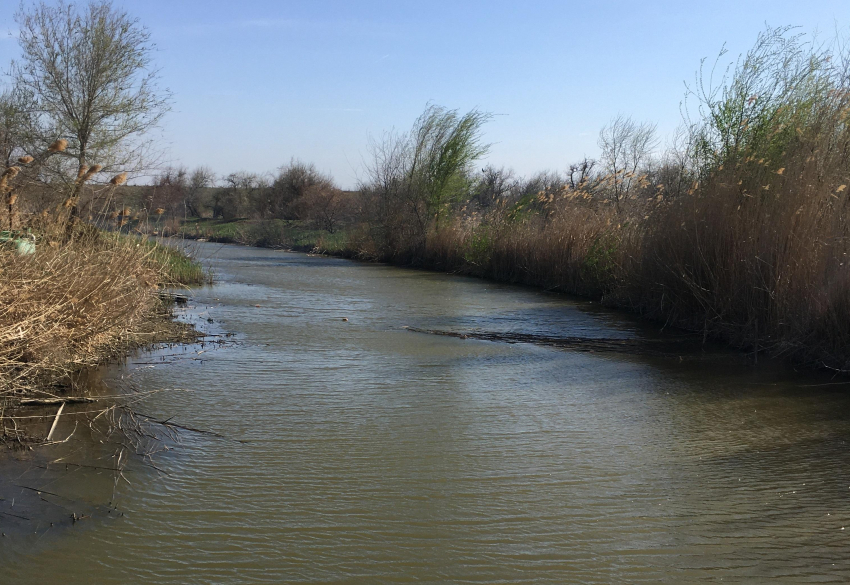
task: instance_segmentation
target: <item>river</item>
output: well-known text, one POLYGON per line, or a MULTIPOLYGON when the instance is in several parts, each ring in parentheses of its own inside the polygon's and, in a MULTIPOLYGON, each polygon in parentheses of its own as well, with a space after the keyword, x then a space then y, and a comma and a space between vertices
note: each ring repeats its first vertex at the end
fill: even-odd
MULTIPOLYGON (((475 332, 623 339, 647 348, 667 338, 652 327, 589 302, 536 290, 455 276, 276 251, 203 243, 198 250, 215 268, 217 284, 194 291, 184 318, 201 323, 227 343, 158 350, 104 370, 105 382, 155 392, 138 405, 138 411, 222 436, 184 430, 149 462, 132 457, 122 477, 115 476, 111 454, 79 428, 69 442, 14 456, 0 466, 0 583, 553 583, 850 582, 850 384, 763 361, 755 368, 740 354, 678 342, 658 352, 582 351, 532 343, 507 343, 474 339, 475 332), (466 338, 409 331, 406 327, 471 334, 466 338)), ((70 417, 56 431, 62 438, 74 429, 70 417)))

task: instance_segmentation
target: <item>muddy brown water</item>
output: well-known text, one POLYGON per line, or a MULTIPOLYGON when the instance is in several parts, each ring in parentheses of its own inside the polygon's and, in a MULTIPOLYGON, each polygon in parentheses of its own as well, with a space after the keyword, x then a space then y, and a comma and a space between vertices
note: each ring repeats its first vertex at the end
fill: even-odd
MULTIPOLYGON (((769 364, 752 367, 740 355, 658 336, 654 329, 581 300, 466 278, 284 252, 205 244, 199 250, 216 268, 218 285, 194 291, 186 315, 217 335, 233 333, 226 344, 161 349, 105 371, 105 381, 155 393, 138 405, 138 411, 226 437, 185 431, 149 464, 132 458, 121 478, 112 471, 114 451, 79 429, 69 442, 16 456, 0 464, 0 583, 551 583, 850 582, 850 384, 769 364), (665 351, 585 351, 528 341, 536 338, 624 340, 665 351), (459 335, 411 332, 404 326, 459 335)), ((69 418, 56 431, 62 439, 74 428, 69 418)))

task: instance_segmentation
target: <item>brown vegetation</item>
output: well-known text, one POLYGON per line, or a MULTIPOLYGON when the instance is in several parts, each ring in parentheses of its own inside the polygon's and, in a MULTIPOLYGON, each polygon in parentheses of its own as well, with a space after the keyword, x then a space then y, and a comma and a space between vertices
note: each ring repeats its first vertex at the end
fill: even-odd
MULTIPOLYGON (((0 418, 3 422, 1 437, 7 436, 6 422, 17 420, 3 415, 6 409, 15 407, 34 394, 54 395, 50 387, 68 385, 77 372, 125 352, 133 345, 156 341, 156 329, 150 328, 151 322, 162 321, 166 311, 157 294, 158 286, 197 280, 198 267, 178 253, 139 239, 101 231, 94 225, 81 221, 73 212, 83 187, 100 168, 96 165, 80 170, 76 181, 68 187, 42 183, 37 170, 8 167, 0 176, 0 194, 7 194, 9 231, 4 232, 0 252, 0 418), (27 201, 29 192, 53 191, 50 200, 63 202, 54 208, 35 213, 18 214, 19 200, 27 201), (36 248, 23 249, 18 245, 22 241, 36 248)), ((50 147, 42 155, 20 164, 46 161, 61 149, 50 147)), ((107 188, 109 197, 121 180, 119 175, 107 188)), ((123 209, 114 216, 124 222, 130 210, 123 209)))
POLYGON ((161 265, 154 261, 154 249, 131 239, 92 235, 67 242, 44 241, 35 255, 21 255, 0 251, 0 398, 12 398, 27 390, 48 386, 66 379, 68 374, 84 366, 92 365, 114 355, 132 339, 143 322, 162 309, 155 293, 158 284, 166 278, 161 265))
MULTIPOLYGON (((701 118, 679 134, 678 141, 662 157, 652 156, 653 126, 618 117, 600 133, 601 161, 584 161, 571 167, 569 176, 542 175, 524 183, 505 171, 489 168, 476 180, 462 164, 444 193, 434 200, 431 169, 415 158, 433 148, 440 155, 454 147, 443 137, 422 140, 422 130, 435 127, 434 120, 419 120, 409 136, 389 137, 375 148, 370 180, 363 186, 365 227, 351 243, 352 251, 382 260, 425 266, 597 297, 608 304, 634 310, 662 322, 702 333, 750 350, 755 358, 762 351, 814 366, 850 371, 850 267, 847 263, 850 190, 850 53, 814 47, 786 29, 767 30, 728 78, 715 88, 699 82, 690 96, 699 102, 701 118)), ((457 124, 458 118, 431 109, 426 115, 442 117, 436 124, 457 124)))

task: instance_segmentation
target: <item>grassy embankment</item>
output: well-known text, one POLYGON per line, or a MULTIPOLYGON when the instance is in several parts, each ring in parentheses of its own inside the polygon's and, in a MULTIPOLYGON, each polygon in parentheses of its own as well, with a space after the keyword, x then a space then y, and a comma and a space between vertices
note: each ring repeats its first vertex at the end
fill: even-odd
POLYGON ((202 238, 212 242, 231 243, 262 247, 286 249, 300 251, 319 251, 324 253, 343 255, 355 252, 351 248, 349 230, 342 229, 332 233, 315 227, 309 221, 274 219, 266 220, 236 219, 232 220, 191 218, 182 223, 178 234, 183 237, 196 239, 202 238))

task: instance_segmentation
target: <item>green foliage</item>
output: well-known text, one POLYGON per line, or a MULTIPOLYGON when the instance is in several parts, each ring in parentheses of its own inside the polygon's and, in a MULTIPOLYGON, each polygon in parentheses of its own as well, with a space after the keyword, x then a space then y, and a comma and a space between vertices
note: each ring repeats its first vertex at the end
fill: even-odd
MULTIPOLYGON (((713 71, 707 84, 703 69, 690 93, 699 100, 700 122, 695 125, 694 153, 703 178, 722 166, 754 162, 771 169, 781 168, 783 155, 818 116, 819 110, 831 103, 844 82, 845 70, 833 61, 830 51, 820 48, 800 34, 792 34, 792 27, 769 28, 760 34, 755 45, 733 68, 729 66, 717 85, 712 85, 713 71)), ((724 49, 718 58, 718 63, 725 54, 724 49)))
POLYGON ((131 169, 143 164, 148 142, 141 137, 155 127, 170 109, 171 95, 169 90, 158 87, 159 74, 152 60, 155 48, 149 31, 125 11, 106 0, 75 4, 61 0, 57 2, 22 3, 15 17, 22 57, 12 65, 10 72, 17 94, 29 97, 26 141, 18 146, 37 154, 59 136, 71 137, 64 156, 51 159, 57 165, 64 162, 64 171, 72 181, 78 169, 96 162, 107 169, 131 169))
POLYGON ((597 283, 606 288, 612 286, 617 269, 617 254, 618 242, 613 233, 603 233, 596 238, 588 249, 581 267, 582 279, 588 283, 597 283))
POLYGON ((465 243, 465 248, 463 254, 463 258, 466 263, 472 266, 481 267, 485 267, 489 265, 493 246, 493 238, 489 229, 485 226, 481 226, 473 231, 465 243))
POLYGON ((462 116, 457 111, 434 105, 430 105, 414 124, 413 133, 411 178, 422 190, 429 216, 444 214, 447 209, 447 204, 459 201, 468 194, 470 182, 468 176, 471 164, 488 152, 490 146, 481 144, 481 129, 492 115, 473 110, 462 116))
MULTIPOLYGON (((151 249, 149 259, 161 272, 163 279, 162 284, 167 286, 182 285, 186 286, 193 285, 201 285, 211 281, 208 273, 204 271, 202 264, 181 249, 149 240, 141 240, 143 244, 151 249)), ((118 236, 122 237, 133 237, 131 236, 118 236)))
POLYGON ((434 228, 439 229, 441 219, 445 218, 456 204, 469 199, 472 191, 471 169, 473 163, 485 154, 490 146, 481 143, 481 129, 492 115, 475 110, 462 115, 457 111, 434 105, 429 105, 407 134, 385 133, 383 140, 372 145, 372 162, 367 168, 368 180, 361 185, 362 201, 362 213, 372 225, 378 248, 383 256, 400 258, 423 248, 428 230, 434 228))
POLYGON ((299 220, 248 220, 244 219, 227 221, 211 219, 193 219, 182 223, 181 232, 186 237, 205 238, 211 241, 226 243, 236 243, 269 248, 282 248, 306 251, 317 249, 324 251, 345 252, 348 247, 350 233, 346 230, 337 230, 332 233, 322 229, 316 229, 311 222, 299 220))

